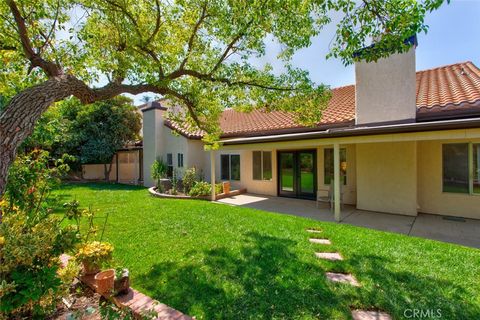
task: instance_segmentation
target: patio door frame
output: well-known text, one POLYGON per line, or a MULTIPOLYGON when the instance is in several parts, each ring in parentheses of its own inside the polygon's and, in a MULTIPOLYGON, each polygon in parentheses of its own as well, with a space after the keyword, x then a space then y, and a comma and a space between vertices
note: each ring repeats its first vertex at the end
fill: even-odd
POLYGON ((277 151, 277 175, 278 179, 277 184, 277 192, 278 196, 284 197, 305 199, 314 200, 316 199, 317 181, 318 177, 317 164, 317 149, 303 149, 299 150, 281 150, 277 151), (313 189, 312 193, 301 192, 301 180, 300 161, 299 161, 301 153, 308 153, 312 154, 313 158, 313 189), (281 154, 287 154, 290 153, 293 155, 293 191, 286 191, 282 190, 281 154))

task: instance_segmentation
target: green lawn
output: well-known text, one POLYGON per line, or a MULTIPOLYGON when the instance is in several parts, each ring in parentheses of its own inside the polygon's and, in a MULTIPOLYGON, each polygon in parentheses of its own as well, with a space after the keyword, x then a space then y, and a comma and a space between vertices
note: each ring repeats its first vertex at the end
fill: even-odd
POLYGON ((399 319, 403 318, 405 309, 440 310, 443 319, 480 319, 480 250, 460 246, 334 223, 324 223, 302 218, 200 201, 161 199, 150 197, 145 188, 102 184, 67 185, 57 192, 63 202, 74 197, 84 206, 91 205, 102 213, 111 213, 104 237, 115 245, 115 258, 130 268, 134 287, 166 304, 202 319, 350 319, 350 308, 382 309, 399 319), (353 273, 362 284, 360 288, 326 282, 324 272, 333 270, 353 273), (305 229, 309 227, 319 227, 333 243, 331 247, 310 244, 305 229), (339 250, 346 260, 338 262, 329 262, 316 259, 312 253, 316 251, 339 250))

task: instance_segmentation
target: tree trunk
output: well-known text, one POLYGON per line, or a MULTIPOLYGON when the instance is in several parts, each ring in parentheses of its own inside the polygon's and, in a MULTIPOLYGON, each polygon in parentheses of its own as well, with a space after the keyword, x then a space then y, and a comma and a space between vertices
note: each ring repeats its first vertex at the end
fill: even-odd
POLYGON ((7 182, 8 168, 14 160, 16 156, 18 148, 27 136, 31 134, 37 121, 50 105, 55 102, 64 99, 72 94, 71 86, 68 77, 54 77, 36 86, 27 89, 18 94, 13 98, 0 115, 0 200, 4 194, 7 182))
POLYGON ((110 176, 112 168, 112 163, 109 164, 105 163, 104 166, 104 174, 105 182, 109 182, 110 180, 110 176))

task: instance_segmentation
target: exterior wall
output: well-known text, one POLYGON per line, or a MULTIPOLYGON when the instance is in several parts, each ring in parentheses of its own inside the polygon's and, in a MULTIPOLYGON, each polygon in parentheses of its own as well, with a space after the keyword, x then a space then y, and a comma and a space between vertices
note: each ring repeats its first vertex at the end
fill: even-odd
MULTIPOLYGON (((256 193, 258 194, 276 196, 277 194, 277 168, 276 149, 263 148, 260 144, 258 148, 253 150, 221 150, 215 151, 215 159, 216 169, 215 174, 216 178, 216 182, 222 182, 221 177, 220 160, 221 154, 236 154, 240 155, 240 181, 231 181, 231 185, 232 189, 246 188, 248 193, 256 193), (272 151, 272 180, 253 180, 253 151, 272 151)), ((205 163, 205 180, 210 182, 210 152, 206 152, 204 159, 205 163)))
MULTIPOLYGON (((82 166, 82 178, 88 180, 105 180, 105 177, 104 164, 85 164, 83 165, 82 166)), ((116 158, 115 160, 115 156, 112 161, 112 165, 109 177, 109 181, 116 181, 117 179, 116 158)))
POLYGON ((190 167, 195 167, 200 174, 205 175, 206 166, 207 167, 211 166, 210 165, 209 157, 208 156, 209 152, 205 151, 203 142, 200 140, 187 140, 188 144, 187 148, 187 152, 184 156, 184 163, 185 169, 192 168, 190 167))
MULTIPOLYGON (((356 145, 341 145, 340 148, 346 148, 347 174, 347 182, 343 189, 343 202, 346 204, 355 205, 357 200, 356 189, 356 145)), ((331 148, 328 146, 322 146, 317 149, 317 164, 318 178, 317 185, 319 190, 329 190, 331 185, 325 185, 324 180, 324 148, 331 148)))
POLYGON ((442 188, 442 143, 467 142, 479 143, 480 139, 473 139, 469 140, 463 139, 461 140, 424 141, 418 143, 418 187, 419 211, 425 213, 438 214, 480 219, 480 195, 475 195, 452 193, 443 193, 442 188))
POLYGON ((381 59, 377 62, 373 62, 367 63, 363 61, 355 63, 356 83, 356 124, 363 124, 402 120, 415 119, 416 115, 416 89, 415 50, 413 47, 409 52, 401 54, 395 54, 387 58, 381 59))
POLYGON ((138 150, 134 150, 130 151, 120 151, 117 153, 118 159, 118 182, 120 183, 137 184, 140 179, 140 162, 139 164, 140 159, 138 150))
POLYGON ((173 167, 175 171, 176 169, 177 177, 180 178, 183 176, 185 169, 189 167, 188 161, 189 141, 183 136, 176 134, 172 133, 172 130, 167 127, 162 126, 162 135, 164 142, 163 148, 159 151, 158 155, 165 163, 167 160, 167 154, 172 153, 173 167), (178 154, 183 154, 184 160, 184 164, 183 168, 178 168, 178 154))
POLYGON ((417 166, 416 155, 417 151, 416 142, 398 142, 394 143, 377 143, 357 144, 356 149, 357 181, 357 208, 364 210, 410 215, 414 216, 417 215, 417 166))

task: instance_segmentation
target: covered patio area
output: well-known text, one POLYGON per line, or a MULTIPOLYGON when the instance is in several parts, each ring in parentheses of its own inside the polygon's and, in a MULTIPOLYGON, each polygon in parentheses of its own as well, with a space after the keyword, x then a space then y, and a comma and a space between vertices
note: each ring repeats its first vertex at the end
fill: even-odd
MULTIPOLYGON (((412 236, 420 237, 468 246, 476 248, 480 248, 480 220, 456 218, 444 216, 419 213, 417 216, 410 216, 382 213, 355 209, 355 206, 345 205, 340 216, 340 222, 357 226, 369 228, 383 231, 394 232, 412 236)), ((315 201, 299 199, 251 194, 244 194, 216 201, 219 203, 252 208, 273 212, 294 215, 318 220, 331 222, 335 221, 334 215, 327 204, 321 204, 318 209, 315 201)))

